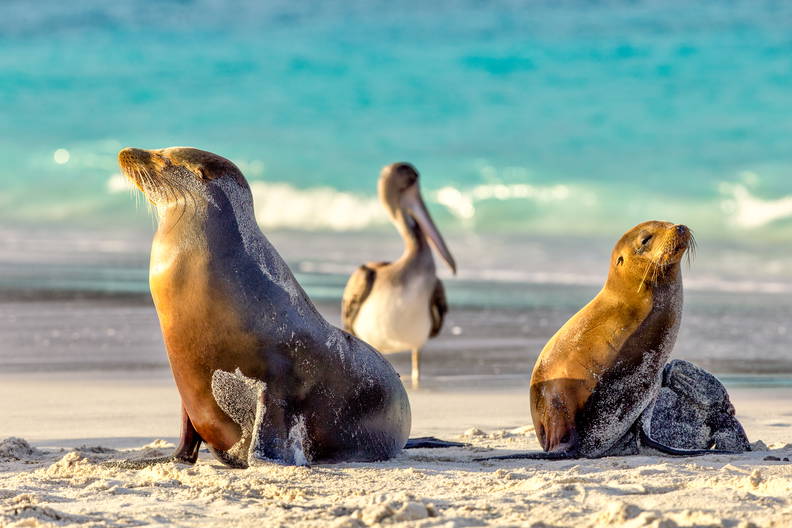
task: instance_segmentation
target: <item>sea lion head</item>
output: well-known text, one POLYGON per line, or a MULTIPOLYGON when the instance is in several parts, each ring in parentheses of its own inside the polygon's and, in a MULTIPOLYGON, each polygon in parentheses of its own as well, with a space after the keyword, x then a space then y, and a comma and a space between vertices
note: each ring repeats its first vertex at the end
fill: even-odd
POLYGON ((685 225, 659 221, 648 221, 637 225, 625 233, 616 244, 611 255, 611 265, 608 283, 618 281, 636 285, 640 288, 676 277, 680 262, 688 249, 694 248, 695 241, 691 230, 685 225))
POLYGON ((242 173, 231 161, 210 152, 188 147, 174 147, 150 150, 129 147, 121 150, 118 155, 119 164, 124 174, 131 183, 140 190, 157 209, 161 216, 175 209, 182 215, 188 210, 195 212, 205 210, 208 204, 215 202, 214 198, 218 193, 227 194, 231 191, 250 195, 249 187, 242 173))

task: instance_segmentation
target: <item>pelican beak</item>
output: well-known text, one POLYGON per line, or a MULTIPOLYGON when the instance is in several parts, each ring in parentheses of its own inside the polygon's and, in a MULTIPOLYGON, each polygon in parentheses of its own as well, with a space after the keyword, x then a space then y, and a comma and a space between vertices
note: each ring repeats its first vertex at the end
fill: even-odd
POLYGON ((404 191, 401 201, 403 207, 418 224, 430 243, 445 261, 451 269, 454 274, 456 274, 456 264, 442 236, 435 225, 425 205, 416 184, 404 191))

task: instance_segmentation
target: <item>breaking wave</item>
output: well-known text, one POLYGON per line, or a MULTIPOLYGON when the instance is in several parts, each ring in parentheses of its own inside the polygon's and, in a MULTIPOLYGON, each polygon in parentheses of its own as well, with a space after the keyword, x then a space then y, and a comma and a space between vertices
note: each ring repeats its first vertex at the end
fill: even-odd
POLYGON ((256 217, 259 223, 269 229, 286 228, 317 230, 327 229, 335 231, 350 230, 358 230, 387 222, 387 216, 377 200, 360 195, 336 190, 329 187, 317 187, 305 189, 299 189, 287 183, 268 183, 254 180, 250 185, 253 195, 256 217))
MULTIPOLYGON (((435 190, 424 190, 424 194, 439 223, 447 228, 480 229, 550 233, 561 231, 572 233, 619 233, 634 223, 651 218, 689 223, 699 232, 728 233, 754 232, 760 234, 792 217, 792 195, 771 199, 758 196, 758 178, 743 178, 737 180, 720 182, 710 197, 657 196, 634 189, 616 189, 611 187, 576 184, 487 183, 468 187, 444 186, 435 190)), ((254 180, 250 182, 258 223, 267 229, 297 229, 317 231, 358 231, 387 225, 389 220, 375 195, 340 190, 327 186, 301 188, 286 182, 269 182, 254 180)), ((106 182, 106 191, 111 194, 126 193, 131 189, 129 182, 120 174, 113 174, 106 182)))
POLYGON ((728 216, 730 223, 738 227, 746 229, 754 229, 763 227, 780 220, 792 218, 792 195, 785 196, 777 199, 763 199, 753 194, 747 185, 739 183, 721 183, 720 190, 724 198, 721 204, 724 213, 728 216))

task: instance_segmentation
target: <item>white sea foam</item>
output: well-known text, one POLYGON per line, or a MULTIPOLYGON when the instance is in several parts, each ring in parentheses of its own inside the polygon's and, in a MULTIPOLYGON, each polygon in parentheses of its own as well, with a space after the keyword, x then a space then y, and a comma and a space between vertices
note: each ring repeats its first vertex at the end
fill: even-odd
MULTIPOLYGON (((299 188, 284 182, 269 182, 253 180, 250 185, 254 200, 255 215, 259 224, 269 229, 279 228, 335 231, 360 230, 375 226, 387 224, 388 218, 376 196, 342 191, 325 186, 319 187, 299 188)), ((473 220, 480 202, 494 200, 526 200, 538 203, 564 202, 572 198, 578 203, 593 205, 597 200, 595 194, 567 185, 500 184, 502 183, 478 185, 468 189, 447 186, 425 193, 429 201, 444 206, 456 219, 473 220)), ((109 177, 106 183, 107 193, 114 194, 127 192, 133 187, 119 172, 109 177)), ((242 163, 255 175, 263 173, 264 165, 260 162, 242 163)))
MULTIPOLYGON (((544 186, 528 184, 503 184, 499 183, 478 185, 468 190, 460 190, 454 187, 446 186, 432 194, 436 202, 448 208, 450 212, 460 219, 467 220, 475 218, 477 202, 489 200, 505 200, 520 199, 546 203, 551 202, 562 202, 567 200, 574 194, 570 186, 561 184, 544 186)), ((594 194, 587 194, 579 197, 590 203, 595 202, 594 194)))
POLYGON ((120 173, 115 173, 107 180, 106 185, 107 191, 111 194, 115 194, 124 192, 128 192, 134 189, 134 185, 124 176, 120 173))
MULTIPOLYGON (((269 229, 285 228, 319 230, 326 229, 335 231, 360 230, 388 223, 388 219, 377 197, 341 191, 327 187, 316 187, 300 189, 287 183, 254 181, 250 184, 254 199, 256 217, 259 223, 269 229)), ((592 205, 598 201, 593 193, 565 185, 555 185, 543 186, 527 184, 486 184, 463 190, 448 186, 426 193, 429 201, 443 206, 454 216, 463 220, 471 220, 475 217, 479 203, 490 200, 526 200, 538 203, 564 202, 574 197, 576 203, 592 205)))
MULTIPOLYGON (((462 226, 471 227, 494 220, 510 225, 531 226, 533 230, 545 230, 557 224, 556 220, 574 212, 578 221, 574 226, 580 231, 617 231, 620 225, 610 209, 609 190, 571 183, 545 185, 525 183, 487 183, 470 187, 446 186, 433 190, 428 188, 424 193, 427 203, 442 206, 462 226), (525 202, 529 212, 524 220, 512 215, 502 219, 493 208, 506 201, 525 202)), ((293 229, 319 231, 358 231, 388 224, 387 215, 375 195, 337 190, 328 186, 300 188, 289 183, 254 180, 250 182, 257 222, 265 229, 293 229)), ((771 199, 764 199, 756 195, 754 188, 759 185, 759 177, 752 173, 744 173, 740 180, 721 183, 718 188, 720 196, 700 203, 684 202, 685 217, 699 220, 695 226, 700 233, 709 229, 723 230, 724 224, 741 229, 758 230, 784 219, 792 218, 792 195, 771 199)), ((662 197, 653 201, 644 199, 642 208, 654 214, 680 215, 679 204, 662 197)), ((132 186, 121 174, 115 173, 106 180, 106 191, 110 194, 127 193, 132 186)), ((243 164, 256 174, 263 173, 263 162, 243 164)))
POLYGON ((387 222, 386 214, 376 198, 336 190, 329 187, 319 187, 299 189, 287 183, 254 181, 250 183, 254 199, 255 214, 259 224, 269 229, 277 228, 326 229, 338 231, 345 230, 357 230, 387 222))
POLYGON ((792 195, 785 196, 774 200, 767 200, 756 196, 752 193, 747 184, 737 183, 722 183, 719 188, 725 198, 721 203, 722 210, 729 216, 729 221, 737 227, 748 229, 760 228, 776 221, 792 217, 792 195))

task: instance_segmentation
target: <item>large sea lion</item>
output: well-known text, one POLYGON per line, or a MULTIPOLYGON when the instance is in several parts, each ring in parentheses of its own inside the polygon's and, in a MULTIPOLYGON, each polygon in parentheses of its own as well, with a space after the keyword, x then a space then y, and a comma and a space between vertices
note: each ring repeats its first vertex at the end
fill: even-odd
MULTIPOLYGON (((676 340, 682 314, 683 298, 681 261, 693 242, 691 231, 685 226, 665 222, 651 221, 637 225, 622 236, 613 249, 607 281, 597 296, 567 322, 548 342, 538 358, 533 371, 530 391, 531 413, 537 437, 546 454, 532 453, 504 458, 551 458, 596 457, 637 452, 638 443, 670 454, 692 455, 710 452, 713 428, 703 429, 706 412, 690 417, 689 427, 711 435, 686 444, 676 432, 686 418, 674 409, 674 394, 689 401, 700 401, 717 416, 727 418, 730 404, 718 393, 708 400, 683 386, 684 373, 704 380, 703 374, 687 369, 667 370, 666 385, 669 389, 659 401, 658 415, 654 414, 656 399, 664 381, 663 372, 676 340)), ((720 444, 736 450, 748 444, 737 421, 738 429, 724 427, 724 435, 732 434, 736 440, 720 444)))
POLYGON ((384 460, 395 455, 406 445, 411 423, 410 406, 403 385, 389 362, 369 345, 325 321, 256 224, 250 189, 242 173, 232 162, 217 155, 192 148, 173 147, 159 150, 123 149, 118 156, 122 171, 155 207, 159 220, 151 251, 150 285, 172 370, 182 401, 182 441, 171 459, 194 463, 203 441, 220 460, 233 467, 244 467, 258 459, 289 464, 384 460))

